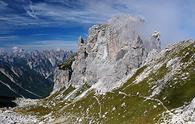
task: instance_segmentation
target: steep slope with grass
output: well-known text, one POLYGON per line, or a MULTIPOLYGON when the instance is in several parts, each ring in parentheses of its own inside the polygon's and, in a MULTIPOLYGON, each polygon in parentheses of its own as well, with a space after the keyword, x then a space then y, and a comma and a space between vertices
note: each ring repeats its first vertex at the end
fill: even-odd
POLYGON ((179 124, 195 122, 195 101, 194 103, 195 95, 195 41, 189 40, 190 41, 185 41, 169 46, 157 54, 149 54, 148 58, 138 69, 134 69, 128 77, 128 80, 122 80, 120 86, 109 92, 100 95, 97 89, 102 85, 97 83, 91 86, 85 83, 79 87, 75 88, 70 84, 67 89, 66 86, 49 97, 40 101, 35 105, 14 109, 17 113, 36 116, 40 122, 51 123, 79 123, 83 124, 88 123, 95 123, 116 124, 120 123, 125 124, 143 124, 164 123, 179 124))

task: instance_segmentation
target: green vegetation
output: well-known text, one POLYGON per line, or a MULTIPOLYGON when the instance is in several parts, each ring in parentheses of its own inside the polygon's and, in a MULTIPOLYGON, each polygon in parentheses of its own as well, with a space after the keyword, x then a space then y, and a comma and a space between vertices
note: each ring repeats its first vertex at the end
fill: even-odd
POLYGON ((176 73, 173 77, 171 81, 170 79, 167 84, 170 84, 166 86, 158 97, 158 98, 162 100, 164 97, 164 104, 170 109, 179 107, 190 102, 195 96, 195 69, 194 71, 195 63, 195 58, 192 57, 195 55, 195 48, 193 44, 191 44, 191 45, 187 47, 182 49, 178 54, 177 56, 182 58, 181 61, 182 63, 186 63, 181 67, 181 70, 176 73), (185 67, 185 68, 183 67, 184 65, 185 67))
POLYGON ((34 115, 39 117, 49 114, 51 111, 51 109, 47 107, 39 106, 29 106, 28 108, 18 109, 16 109, 16 112, 26 115, 29 114, 30 115, 34 115))
POLYGON ((65 63, 63 63, 59 65, 58 64, 59 69, 64 70, 71 70, 72 63, 75 61, 75 55, 71 55, 63 62, 65 63))
POLYGON ((195 69, 194 71, 195 63, 195 57, 194 59, 195 51, 194 44, 189 45, 179 46, 177 48, 173 49, 173 51, 166 52, 165 55, 152 65, 146 65, 138 69, 130 79, 119 88, 107 93, 103 95, 97 95, 94 90, 89 90, 84 97, 78 99, 78 96, 85 92, 91 87, 84 83, 80 88, 76 89, 71 86, 67 89, 65 88, 57 92, 43 101, 41 105, 48 103, 50 106, 47 108, 37 106, 37 108, 33 107, 26 109, 21 108, 20 112, 38 113, 39 117, 43 120, 42 116, 52 112, 55 112, 52 114, 57 120, 59 119, 66 118, 66 122, 79 123, 79 122, 84 124, 89 122, 93 123, 112 124, 116 124, 120 123, 125 124, 151 124, 158 123, 162 113, 168 109, 170 110, 181 106, 190 102, 195 96, 195 69), (177 57, 180 57, 182 62, 181 69, 176 71, 172 77, 168 80, 164 80, 165 76, 170 73, 172 68, 166 67, 168 61, 177 57), (160 63, 162 64, 158 69, 154 69, 150 72, 148 76, 138 83, 135 83, 136 78, 141 75, 146 69, 153 68, 153 66, 160 63), (162 88, 159 94, 156 94, 153 98, 149 97, 152 93, 153 88, 159 86, 159 80, 166 84, 162 88), (66 95, 70 95, 70 99, 64 99, 68 96, 66 95), (70 93, 74 93, 71 96, 70 93), (181 75, 185 74, 185 76, 181 75))
MULTIPOLYGON (((91 119, 95 123, 115 124, 123 122, 124 123, 146 123, 150 124, 155 122, 155 119, 157 122, 158 118, 157 115, 163 112, 165 110, 164 109, 157 101, 153 100, 147 100, 143 97, 148 95, 149 90, 149 86, 146 80, 145 80, 138 84, 133 84, 132 79, 137 77, 146 67, 143 67, 137 70, 137 71, 131 79, 120 88, 104 95, 98 95, 98 96, 93 92, 89 93, 87 96, 80 100, 66 107, 64 110, 65 115, 73 114, 78 116, 82 118, 84 124, 88 119, 88 123, 91 119), (158 106, 159 107, 154 107, 154 106, 158 106)), ((74 118, 73 117, 70 118, 72 119, 74 118)), ((76 120, 76 118, 75 117, 74 120, 76 120)))

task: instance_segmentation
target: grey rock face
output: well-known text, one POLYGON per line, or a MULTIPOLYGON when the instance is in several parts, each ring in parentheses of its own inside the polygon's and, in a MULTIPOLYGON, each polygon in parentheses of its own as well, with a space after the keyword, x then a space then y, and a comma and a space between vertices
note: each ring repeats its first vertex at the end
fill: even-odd
POLYGON ((68 83, 70 79, 69 80, 70 76, 70 71, 68 70, 61 70, 57 68, 56 68, 54 72, 54 82, 53 93, 59 90, 63 87, 68 87, 69 83, 68 83))
POLYGON ((151 51, 155 50, 159 52, 161 49, 161 48, 160 33, 156 31, 153 33, 152 34, 150 39, 145 41, 144 44, 145 48, 148 53, 151 51))
POLYGON ((132 69, 138 68, 142 64, 146 57, 148 52, 153 49, 159 49, 155 38, 153 43, 148 48, 145 46, 141 36, 139 32, 139 28, 143 25, 143 20, 139 18, 126 15, 120 16, 115 17, 108 21, 108 23, 100 25, 95 25, 89 29, 89 35, 86 41, 79 37, 78 49, 78 53, 75 61, 72 66, 73 72, 72 76, 70 81, 73 85, 78 86, 86 82, 90 85, 101 82, 104 83, 104 88, 108 86, 107 91, 115 85, 115 83, 119 81, 130 73, 132 69))

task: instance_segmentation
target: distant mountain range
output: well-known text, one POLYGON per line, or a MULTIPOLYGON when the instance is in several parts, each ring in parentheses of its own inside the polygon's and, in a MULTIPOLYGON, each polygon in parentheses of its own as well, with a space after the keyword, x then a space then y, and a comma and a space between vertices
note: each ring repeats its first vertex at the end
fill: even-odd
POLYGON ((35 98, 41 98, 45 97, 49 95, 53 88, 54 83, 53 80, 53 73, 58 64, 62 63, 66 58, 70 52, 67 52, 63 50, 48 50, 40 51, 36 50, 32 51, 26 51, 22 49, 15 47, 10 51, 7 51, 2 49, 0 52, 0 96, 16 97, 35 98))

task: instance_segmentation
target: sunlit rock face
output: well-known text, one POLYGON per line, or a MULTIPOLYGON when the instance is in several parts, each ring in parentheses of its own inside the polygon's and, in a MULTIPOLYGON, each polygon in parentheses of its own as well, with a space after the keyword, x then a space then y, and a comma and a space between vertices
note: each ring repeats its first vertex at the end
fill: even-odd
POLYGON ((89 34, 86 40, 79 38, 78 45, 78 53, 75 61, 72 66, 73 72, 72 77, 70 82, 74 85, 77 86, 87 82, 90 86, 96 83, 101 83, 105 87, 100 90, 105 89, 105 91, 108 91, 115 87, 118 81, 130 74, 133 69, 138 68, 142 64, 146 57, 149 51, 153 49, 160 49, 159 44, 160 42, 159 35, 153 36, 151 44, 144 45, 144 39, 140 32, 141 27, 142 27, 145 21, 140 18, 126 15, 121 16, 116 16, 109 20, 106 24, 96 25, 92 26, 89 30, 89 34))
POLYGON ((56 68, 54 72, 54 84, 53 91, 51 92, 56 93, 54 92, 58 91, 63 87, 68 87, 69 85, 69 83, 68 83, 70 79, 70 74, 71 74, 70 70, 61 70, 58 68, 56 68))

